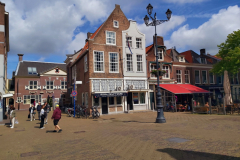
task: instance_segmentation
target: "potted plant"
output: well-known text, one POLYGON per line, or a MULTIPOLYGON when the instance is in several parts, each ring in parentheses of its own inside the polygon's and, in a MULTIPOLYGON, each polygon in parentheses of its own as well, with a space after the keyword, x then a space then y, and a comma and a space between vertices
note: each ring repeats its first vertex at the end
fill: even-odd
POLYGON ((152 69, 151 74, 154 74, 156 77, 158 72, 159 72, 159 76, 162 76, 167 72, 159 69, 157 70, 153 70, 152 69))

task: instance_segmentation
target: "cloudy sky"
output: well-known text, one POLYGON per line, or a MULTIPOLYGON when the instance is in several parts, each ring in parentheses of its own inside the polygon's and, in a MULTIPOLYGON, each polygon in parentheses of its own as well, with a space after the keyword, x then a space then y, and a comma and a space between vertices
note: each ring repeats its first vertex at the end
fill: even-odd
POLYGON ((94 32, 106 19, 115 7, 115 4, 119 4, 128 19, 136 20, 140 29, 146 36, 146 45, 152 44, 152 38, 154 31, 154 27, 146 27, 143 21, 143 17, 147 14, 146 7, 150 2, 153 6, 153 12, 157 12, 157 18, 163 20, 167 19, 165 13, 168 8, 173 12, 172 18, 169 22, 161 24, 157 28, 157 34, 164 37, 165 45, 169 48, 175 47, 180 52, 188 50, 193 50, 198 53, 201 48, 205 48, 208 53, 214 55, 218 52, 217 45, 225 41, 228 34, 236 30, 240 29, 240 0, 154 0, 120 0, 37 0, 0 0, 6 4, 5 10, 10 14, 10 50, 8 58, 8 78, 11 78, 13 72, 16 68, 18 60, 17 54, 20 53, 24 54, 23 60, 54 62, 63 62, 66 58, 65 54, 72 54, 74 50, 78 50, 82 48, 85 42, 87 36, 87 32, 94 32))

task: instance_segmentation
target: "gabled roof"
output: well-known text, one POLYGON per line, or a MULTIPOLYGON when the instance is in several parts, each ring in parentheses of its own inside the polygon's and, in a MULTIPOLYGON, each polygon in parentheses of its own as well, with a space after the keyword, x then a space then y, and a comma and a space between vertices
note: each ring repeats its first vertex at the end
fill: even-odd
POLYGON ((146 54, 148 54, 148 53, 153 46, 153 44, 147 47, 146 48, 146 54))
POLYGON ((18 66, 19 64, 18 69, 15 75, 16 76, 37 76, 35 75, 29 75, 28 72, 28 67, 35 67, 37 71, 38 74, 43 73, 45 71, 52 69, 57 66, 58 67, 65 72, 66 72, 66 64, 64 63, 45 62, 31 61, 22 61, 18 63, 18 66))
POLYGON ((91 39, 95 39, 94 38, 99 31, 103 25, 104 23, 92 34, 93 35, 89 38, 91 39))
POLYGON ((66 69, 61 68, 62 66, 57 65, 44 71, 40 72, 40 74, 43 74, 50 71, 55 69, 58 68, 65 72, 66 72, 66 69))

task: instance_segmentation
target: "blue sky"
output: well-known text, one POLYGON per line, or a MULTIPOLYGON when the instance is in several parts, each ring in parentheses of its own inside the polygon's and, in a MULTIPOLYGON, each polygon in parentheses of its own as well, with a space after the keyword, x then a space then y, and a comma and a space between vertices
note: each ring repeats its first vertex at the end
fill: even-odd
POLYGON ((201 48, 205 48, 208 53, 214 55, 218 52, 217 45, 225 41, 228 34, 236 30, 240 29, 240 0, 160 0, 156 1, 138 0, 87 0, 50 0, 2 0, 6 5, 6 10, 10 15, 10 51, 8 55, 8 78, 11 78, 13 72, 16 68, 18 61, 18 53, 24 54, 23 60, 53 62, 63 62, 66 58, 65 54, 71 54, 76 50, 80 50, 83 46, 88 32, 94 32, 103 22, 107 18, 114 8, 118 3, 128 19, 136 20, 139 28, 146 36, 146 45, 152 44, 152 38, 154 31, 154 27, 146 27, 143 21, 143 17, 147 14, 146 7, 150 2, 153 7, 153 13, 157 12, 157 18, 162 20, 166 19, 165 11, 169 8, 173 13, 172 17, 169 22, 162 24, 157 27, 157 34, 164 37, 165 45, 169 48, 175 47, 180 52, 188 50, 193 50, 198 53, 201 48))

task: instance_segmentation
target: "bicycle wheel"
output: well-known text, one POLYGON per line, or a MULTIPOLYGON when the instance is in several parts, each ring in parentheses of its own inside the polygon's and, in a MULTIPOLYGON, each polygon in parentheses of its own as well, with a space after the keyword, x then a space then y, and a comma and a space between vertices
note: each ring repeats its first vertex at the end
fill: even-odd
POLYGON ((98 118, 100 117, 100 113, 98 111, 96 114, 97 119, 98 118))
POLYGON ((92 113, 92 117, 94 120, 95 116, 94 112, 92 112, 92 113))

